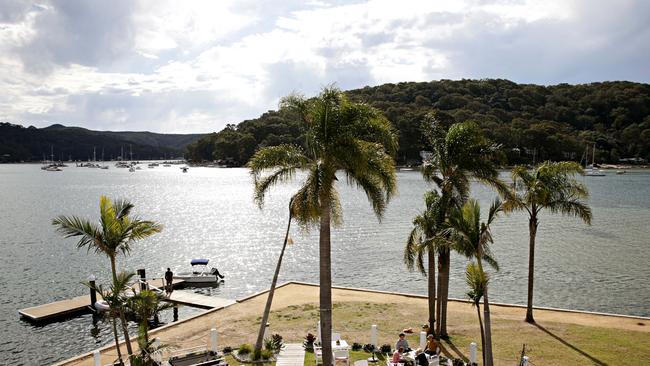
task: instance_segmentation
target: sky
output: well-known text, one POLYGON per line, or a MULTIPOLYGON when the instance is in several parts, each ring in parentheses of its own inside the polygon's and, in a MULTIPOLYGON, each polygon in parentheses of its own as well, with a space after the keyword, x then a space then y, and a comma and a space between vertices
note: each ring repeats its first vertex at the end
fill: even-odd
POLYGON ((114 0, 106 1, 81 0, 39 1, 1 0, 0 5, 0 121, 43 127, 56 123, 99 130, 175 133, 201 133, 219 131, 227 124, 258 117, 264 111, 276 109, 280 98, 295 91, 313 97, 322 87, 334 83, 343 90, 399 82, 456 79, 504 78, 521 83, 551 84, 582 83, 610 80, 650 81, 650 0, 471 0, 265 1, 259 0, 213 1, 114 0))

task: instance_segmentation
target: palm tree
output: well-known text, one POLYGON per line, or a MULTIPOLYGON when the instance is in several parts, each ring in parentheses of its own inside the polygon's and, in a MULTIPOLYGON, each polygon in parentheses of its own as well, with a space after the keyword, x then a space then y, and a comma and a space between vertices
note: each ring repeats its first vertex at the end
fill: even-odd
POLYGON ((149 339, 149 319, 157 319, 158 313, 166 309, 173 307, 174 305, 170 303, 162 303, 163 296, 151 290, 146 289, 134 294, 129 300, 128 305, 129 309, 135 314, 139 321, 138 332, 138 345, 140 349, 140 354, 138 362, 143 365, 154 365, 151 353, 155 351, 152 347, 154 341, 149 339))
MULTIPOLYGON (((480 302, 483 296, 483 294, 489 280, 489 276, 484 272, 480 271, 478 267, 475 263, 469 263, 466 268, 466 282, 470 290, 467 294, 468 297, 476 309, 480 327, 481 345, 481 350, 485 350, 485 334, 480 311, 480 302)), ((483 364, 485 364, 485 355, 483 352, 483 364)))
MULTIPOLYGON (((499 147, 485 138, 480 128, 476 123, 470 122, 452 124, 447 130, 434 114, 428 114, 423 125, 423 129, 431 154, 430 158, 425 160, 422 169, 422 173, 426 181, 433 182, 440 192, 440 211, 437 226, 442 226, 451 209, 455 207, 461 207, 469 196, 471 178, 494 188, 501 194, 505 196, 509 194, 507 186, 499 179, 497 170, 493 160, 495 154, 499 147)), ((446 320, 449 282, 450 260, 450 248, 442 245, 439 249, 439 262, 437 298, 437 318, 436 333, 442 337, 447 337, 446 320)), ((430 302, 435 300, 430 297, 430 302)))
POLYGON ((269 316, 275 289, 282 261, 289 238, 290 227, 293 215, 292 212, 292 208, 293 198, 290 199, 289 206, 289 218, 286 232, 283 244, 276 266, 270 289, 268 295, 258 335, 255 346, 254 354, 256 359, 258 357, 262 349, 264 338, 264 333, 269 316))
MULTIPOLYGON (((480 205, 476 200, 470 199, 463 205, 462 209, 453 209, 450 213, 448 221, 449 229, 445 230, 457 251, 470 258, 475 258, 479 272, 484 273, 482 262, 485 261, 498 270, 498 265, 492 256, 489 245, 494 242, 489 227, 502 209, 502 205, 501 201, 497 200, 491 205, 486 222, 480 222, 480 205)), ((491 323, 487 282, 486 280, 482 290, 484 305, 484 346, 483 350, 484 358, 484 364, 487 366, 493 366, 491 334, 491 323)))
POLYGON ((121 272, 116 275, 117 281, 110 285, 107 289, 100 285, 96 285, 94 286, 89 283, 86 283, 87 286, 96 290, 104 300, 108 303, 109 307, 108 317, 110 317, 113 331, 114 340, 119 362, 123 364, 121 351, 119 345, 119 338, 117 329, 116 320, 119 316, 119 309, 123 307, 125 303, 125 292, 129 289, 128 285, 134 275, 133 273, 121 272))
MULTIPOLYGON (((80 237, 77 247, 82 248, 106 255, 110 260, 113 286, 117 287, 118 280, 116 268, 116 258, 119 253, 127 254, 131 251, 131 246, 135 241, 146 238, 162 230, 162 226, 154 222, 128 217, 134 205, 127 200, 117 200, 113 202, 105 196, 100 197, 100 220, 99 224, 74 216, 59 216, 51 222, 64 237, 80 237)), ((119 314, 128 354, 131 359, 133 354, 127 327, 127 323, 123 306, 119 306, 119 314)))
POLYGON ((328 365, 332 362, 331 339, 332 321, 330 223, 340 223, 341 211, 339 198, 336 188, 337 172, 344 174, 347 182, 364 190, 378 218, 382 215, 389 200, 396 190, 395 170, 393 157, 397 144, 395 134, 386 118, 377 110, 367 105, 352 102, 336 87, 325 87, 316 98, 308 99, 292 94, 281 101, 281 108, 293 111, 301 120, 305 129, 306 146, 283 145, 259 149, 248 163, 255 182, 255 200, 261 205, 269 188, 277 183, 291 179, 299 169, 308 173, 305 182, 294 196, 291 209, 296 220, 303 226, 319 223, 319 243, 320 313, 323 354, 323 364, 328 365), (270 175, 262 176, 263 171, 271 170, 270 175))
POLYGON ((425 193, 425 201, 426 207, 425 211, 413 219, 413 228, 408 237, 404 253, 404 260, 409 270, 413 270, 415 266, 423 275, 427 275, 428 283, 428 296, 430 300, 428 303, 429 327, 429 334, 435 333, 436 307, 436 282, 435 278, 436 272, 436 254, 440 247, 440 241, 437 236, 440 230, 441 203, 439 194, 435 190, 425 193), (427 268, 425 268, 424 261, 424 256, 425 252, 427 256, 427 268))
POLYGON ((575 174, 584 174, 583 168, 577 163, 573 162, 545 162, 537 165, 532 172, 522 166, 515 167, 511 172, 514 188, 510 198, 506 200, 506 211, 525 210, 529 216, 529 259, 527 309, 525 321, 534 324, 533 309, 534 258, 535 250, 535 241, 539 223, 538 218, 541 211, 545 209, 552 213, 558 213, 570 216, 578 217, 590 226, 592 216, 591 209, 583 200, 588 198, 589 194, 586 186, 574 179, 575 174))

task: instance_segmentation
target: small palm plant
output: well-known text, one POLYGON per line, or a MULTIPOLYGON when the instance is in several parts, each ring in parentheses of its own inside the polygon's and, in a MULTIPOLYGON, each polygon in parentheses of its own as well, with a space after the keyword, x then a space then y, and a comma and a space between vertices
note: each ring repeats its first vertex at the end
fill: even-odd
MULTIPOLYGON (((489 280, 489 276, 485 272, 481 271, 475 263, 469 263, 466 268, 466 282, 470 290, 467 294, 468 297, 476 309, 480 328, 481 344, 481 349, 485 351, 485 334, 480 308, 480 303, 489 280)), ((485 358, 483 355, 483 364, 485 364, 485 358)))
MULTIPOLYGON (((100 220, 98 224, 75 216, 59 216, 52 221, 53 225, 57 227, 57 231, 67 237, 80 237, 77 248, 85 248, 89 251, 93 250, 96 254, 103 254, 109 257, 113 282, 113 286, 117 288, 118 280, 116 266, 116 258, 118 254, 128 254, 131 249, 131 245, 137 241, 148 237, 162 230, 162 226, 154 222, 128 217, 135 205, 125 200, 118 200, 114 202, 102 195, 100 201, 100 220)), ((118 310, 129 358, 133 357, 133 353, 128 332, 127 323, 123 306, 119 306, 118 310)))
POLYGON ((173 304, 167 303, 163 303, 164 296, 153 291, 145 289, 135 294, 129 299, 128 304, 129 309, 133 312, 139 321, 138 332, 138 345, 140 349, 140 354, 136 359, 136 363, 145 366, 154 365, 154 360, 151 355, 159 349, 154 347, 154 340, 149 340, 149 320, 156 319, 160 311, 173 307, 173 304))
POLYGON ((126 292, 130 290, 129 284, 135 274, 124 272, 119 272, 116 276, 117 281, 114 282, 109 286, 107 288, 101 285, 91 285, 90 283, 86 283, 87 286, 97 291, 101 297, 105 300, 109 307, 108 314, 107 314, 110 318, 113 331, 114 340, 119 362, 122 363, 122 356, 119 344, 119 339, 116 319, 120 316, 119 309, 123 309, 126 304, 127 299, 126 292))

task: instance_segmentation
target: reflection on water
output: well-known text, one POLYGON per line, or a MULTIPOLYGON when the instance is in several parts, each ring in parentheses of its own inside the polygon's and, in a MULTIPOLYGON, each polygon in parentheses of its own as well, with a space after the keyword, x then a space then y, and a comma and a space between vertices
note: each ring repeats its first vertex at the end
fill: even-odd
MULTIPOLYGON (((101 321, 94 326, 90 315, 39 327, 18 320, 17 309, 83 294, 87 290, 80 283, 93 273, 104 283, 110 276, 108 259, 75 248, 75 240, 58 237, 50 223, 53 217, 63 213, 97 218, 99 196, 122 197, 133 201, 136 215, 163 223, 164 232, 134 245, 130 256, 117 259, 119 269, 146 268, 148 276, 162 276, 168 266, 175 272, 187 271, 191 257, 209 258, 226 276, 226 281, 219 287, 187 290, 209 295, 239 298, 268 287, 286 227, 288 197, 295 191, 298 183, 280 186, 272 190, 261 211, 253 202, 251 179, 246 169, 193 168, 184 175, 175 167, 138 170, 135 174, 123 169, 102 170, 70 167, 59 173, 41 171, 36 165, 0 165, 0 265, 4 287, 0 300, 0 327, 9 335, 0 339, 0 352, 15 363, 50 362, 67 358, 112 341, 110 325, 101 321), (59 345, 56 349, 43 346, 52 343, 59 345)), ((634 172, 627 175, 583 178, 592 194, 593 223, 590 227, 573 218, 543 215, 540 222, 536 255, 536 305, 649 316, 650 295, 646 285, 650 279, 647 233, 650 220, 650 173, 634 172)), ((424 206, 422 196, 427 187, 417 172, 399 172, 398 177, 399 194, 391 202, 381 224, 377 220, 363 192, 340 185, 345 224, 332 230, 333 282, 337 285, 426 293, 426 280, 420 274, 408 272, 402 262, 402 252, 412 219, 424 206)), ((492 274, 492 301, 525 304, 528 242, 527 217, 520 213, 498 219, 493 226, 494 250, 502 271, 492 274)), ((287 249, 280 280, 318 281, 317 230, 306 233, 296 227, 291 234, 295 244, 287 249)), ((466 259, 455 256, 452 260, 450 295, 462 298, 466 291, 463 272, 466 259)), ((487 206, 494 195, 487 189, 474 184, 472 194, 487 206)), ((201 311, 185 307, 180 310, 181 319, 201 311)))

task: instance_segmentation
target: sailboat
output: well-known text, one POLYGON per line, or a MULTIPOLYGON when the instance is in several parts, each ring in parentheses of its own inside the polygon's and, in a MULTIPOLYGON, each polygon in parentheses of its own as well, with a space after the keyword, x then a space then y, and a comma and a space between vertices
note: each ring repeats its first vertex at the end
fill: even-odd
POLYGON ((595 160, 595 142, 592 149, 592 163, 589 165, 587 165, 588 155, 588 146, 585 155, 585 175, 588 176, 606 176, 606 175, 602 170, 594 168, 595 160))

